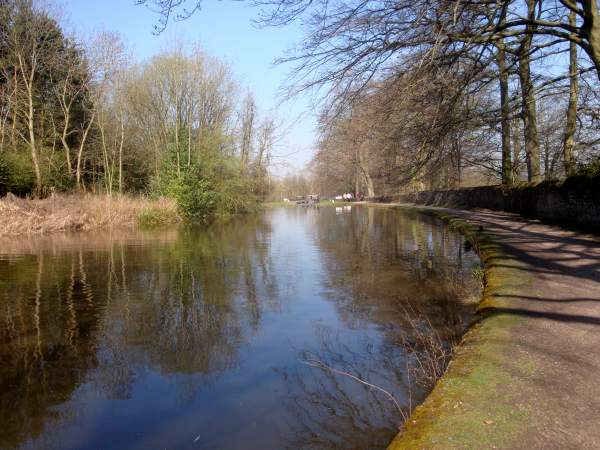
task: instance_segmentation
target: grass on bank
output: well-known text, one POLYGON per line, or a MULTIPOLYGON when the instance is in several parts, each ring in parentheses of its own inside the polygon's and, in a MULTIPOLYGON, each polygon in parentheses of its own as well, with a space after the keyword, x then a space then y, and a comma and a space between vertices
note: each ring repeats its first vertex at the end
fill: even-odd
POLYGON ((22 199, 9 194, 0 200, 0 235, 9 236, 44 234, 71 231, 87 231, 106 228, 119 227, 151 226, 165 225, 180 222, 176 201, 168 198, 151 199, 144 197, 116 196, 83 194, 55 195, 42 199, 22 199))

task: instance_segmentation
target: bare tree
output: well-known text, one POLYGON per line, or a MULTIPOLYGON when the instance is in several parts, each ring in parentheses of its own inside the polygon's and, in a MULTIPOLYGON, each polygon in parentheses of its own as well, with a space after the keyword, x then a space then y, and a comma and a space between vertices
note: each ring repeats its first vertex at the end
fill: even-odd
POLYGON ((36 195, 40 195, 42 190, 42 177, 38 144, 38 125, 41 119, 41 115, 38 109, 40 92, 38 84, 38 79, 47 68, 46 64, 56 63, 53 57, 57 50, 56 25, 43 13, 35 10, 29 5, 25 4, 20 6, 16 17, 18 24, 12 28, 9 40, 15 62, 15 69, 23 89, 16 101, 14 113, 22 119, 26 127, 24 134, 18 129, 18 133, 28 146, 30 153, 36 180, 36 195))
MULTIPOLYGON (((506 52, 504 38, 500 38, 495 42, 496 50, 496 60, 498 67, 498 73, 500 92, 501 125, 502 153, 502 183, 508 185, 512 184, 513 180, 513 174, 511 158, 512 158, 511 151, 510 109, 509 76, 506 58, 506 52)), ((500 21, 501 26, 505 21, 506 11, 502 11, 500 21)))
MULTIPOLYGON (((115 170, 119 170, 117 181, 120 191, 122 187, 122 165, 125 136, 124 111, 122 105, 122 96, 123 78, 127 65, 124 47, 120 37, 113 33, 102 32, 97 35, 89 52, 95 74, 93 94, 94 110, 90 119, 89 126, 94 118, 100 137, 100 145, 102 157, 102 167, 104 174, 104 184, 107 193, 112 194, 115 181, 115 170)), ((81 182, 81 160, 79 154, 78 159, 76 179, 79 187, 81 182)), ((86 127, 85 135, 89 134, 89 127, 86 127)))
MULTIPOLYGON (((573 158, 574 139, 577 123, 577 108, 578 86, 577 51, 577 45, 572 40, 569 44, 569 77, 570 81, 569 96, 569 101, 566 115, 566 119, 564 135, 563 156, 565 171, 566 175, 572 175, 575 171, 574 156, 573 158)), ((576 12, 572 10, 569 14, 569 25, 576 26, 576 12)))
POLYGON ((256 106, 254 98, 251 94, 247 94, 243 102, 240 120, 241 124, 241 135, 240 150, 242 167, 245 168, 248 164, 251 158, 253 143, 253 138, 256 116, 256 106))
POLYGON ((84 118, 79 128, 73 124, 74 109, 79 106, 89 110, 92 106, 82 105, 88 101, 92 75, 85 63, 80 50, 70 40, 65 52, 64 59, 61 63, 66 67, 66 71, 61 80, 53 81, 52 85, 60 108, 62 123, 62 128, 60 132, 60 140, 65 152, 65 158, 69 178, 75 177, 77 187, 80 188, 81 174, 81 162, 82 154, 93 119, 94 115, 83 111, 84 118), (71 142, 73 135, 77 135, 79 142, 75 165, 77 171, 73 171, 71 142))
MULTIPOLYGON (((540 160, 535 92, 531 78, 530 61, 530 56, 532 49, 533 32, 535 31, 535 25, 528 24, 526 28, 530 31, 523 38, 518 51, 519 59, 519 74, 521 87, 522 105, 522 112, 524 120, 525 144, 525 152, 527 160, 528 181, 537 182, 541 180, 540 169, 540 160)), ((528 19, 532 20, 535 16, 535 0, 527 0, 528 19)))

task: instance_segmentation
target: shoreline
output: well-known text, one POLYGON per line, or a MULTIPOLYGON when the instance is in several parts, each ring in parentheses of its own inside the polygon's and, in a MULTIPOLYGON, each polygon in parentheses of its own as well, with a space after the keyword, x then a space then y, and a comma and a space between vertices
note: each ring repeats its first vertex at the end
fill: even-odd
POLYGON ((600 365, 598 326, 600 322, 600 243, 597 237, 567 230, 511 214, 477 210, 471 211, 403 204, 378 204, 383 207, 405 208, 438 217, 470 240, 480 256, 485 272, 484 291, 477 310, 482 316, 465 334, 447 369, 423 403, 414 409, 404 427, 390 444, 387 450, 414 449, 519 448, 597 448, 600 444, 600 430, 588 426, 597 418, 599 387, 595 381, 600 365))
POLYGON ((16 197, 10 194, 0 199, 0 237, 10 237, 44 235, 63 232, 74 232, 91 231, 118 228, 134 229, 138 227, 149 227, 175 224, 181 221, 174 200, 165 198, 153 199, 142 196, 87 194, 72 193, 52 195, 43 199, 25 199, 16 197))
MULTIPOLYGON (((401 431, 389 445, 388 450, 396 450, 408 448, 481 448, 493 442, 501 445, 524 429, 524 422, 527 418, 527 411, 516 411, 516 417, 507 416, 505 410, 510 402, 496 403, 497 397, 486 398, 482 390, 491 388, 489 383, 498 384, 513 378, 499 363, 490 364, 481 361, 499 350, 492 342, 496 336, 510 334, 511 329, 518 324, 518 320, 493 319, 484 315, 487 308, 503 305, 502 297, 497 296, 499 288, 507 283, 517 286, 524 281, 519 279, 515 270, 497 267, 507 257, 492 237, 478 231, 477 227, 464 220, 434 208, 415 205, 375 204, 368 205, 412 210, 440 219, 451 229, 460 233, 469 241, 480 258, 485 274, 482 296, 476 307, 478 317, 466 332, 458 345, 445 373, 438 380, 426 399, 412 411, 401 431), (475 397, 481 397, 479 401, 489 412, 488 417, 479 414, 481 407, 473 409, 475 397), (498 412, 505 418, 502 422, 497 422, 498 412)), ((527 368, 523 361, 517 364, 527 368)))

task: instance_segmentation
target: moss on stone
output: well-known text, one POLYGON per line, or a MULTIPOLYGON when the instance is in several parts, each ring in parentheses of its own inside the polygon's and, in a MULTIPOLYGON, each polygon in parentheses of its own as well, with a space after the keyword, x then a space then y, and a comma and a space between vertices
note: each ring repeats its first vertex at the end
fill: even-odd
POLYGON ((424 403, 415 409, 399 434, 389 446, 389 450, 410 449, 469 449, 518 447, 518 442, 533 414, 520 400, 527 391, 528 380, 534 375, 536 368, 524 352, 515 352, 513 330, 524 323, 525 319, 505 314, 488 314, 510 302, 506 296, 517 293, 528 281, 519 262, 505 254, 495 240, 467 222, 437 209, 411 206, 407 208, 437 217, 447 223, 449 227, 463 234, 471 243, 481 258, 485 272, 485 279, 482 299, 478 306, 480 317, 463 338, 446 372, 438 381, 424 403))

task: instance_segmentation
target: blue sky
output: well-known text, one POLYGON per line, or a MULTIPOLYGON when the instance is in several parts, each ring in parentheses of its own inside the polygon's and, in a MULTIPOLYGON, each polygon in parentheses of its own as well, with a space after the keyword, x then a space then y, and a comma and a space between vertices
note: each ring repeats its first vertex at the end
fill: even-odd
POLYGON ((158 17, 143 6, 134 6, 134 0, 62 0, 67 26, 81 36, 85 36, 96 30, 104 30, 120 32, 138 62, 163 49, 176 38, 198 43, 206 51, 230 63, 240 84, 254 92, 261 112, 272 110, 282 124, 283 136, 275 152, 280 157, 275 159, 274 173, 281 174, 302 168, 311 158, 316 120, 311 99, 307 96, 280 105, 279 91, 292 67, 288 66, 274 66, 273 62, 302 39, 301 30, 295 25, 279 28, 257 28, 252 22, 258 15, 259 11, 241 2, 223 1, 204 1, 200 11, 186 21, 170 23, 168 29, 159 36, 153 35, 152 31, 158 17))

